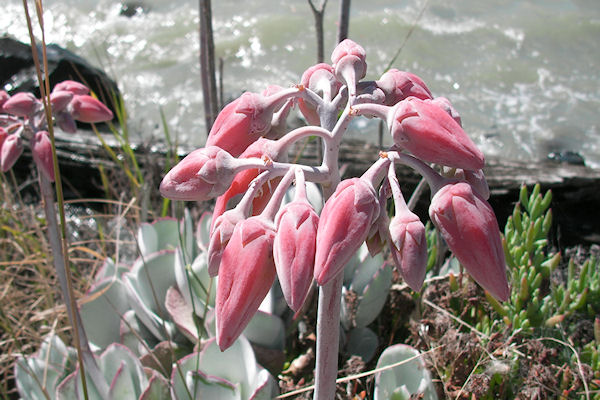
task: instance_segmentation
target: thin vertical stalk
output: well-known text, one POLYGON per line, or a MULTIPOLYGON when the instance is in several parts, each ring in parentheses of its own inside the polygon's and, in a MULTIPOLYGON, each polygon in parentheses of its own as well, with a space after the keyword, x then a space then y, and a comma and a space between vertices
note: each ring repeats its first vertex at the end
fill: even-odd
POLYGON ((218 111, 218 103, 216 82, 215 73, 214 48, 214 43, 212 25, 212 13, 210 0, 200 0, 199 9, 200 7, 200 60, 202 87, 206 126, 208 134, 217 115, 218 111))
POLYGON ((308 2, 314 17, 317 43, 317 63, 321 63, 324 62, 324 31, 323 24, 325 8, 328 0, 323 0, 319 8, 317 8, 312 0, 308 0, 308 2))
POLYGON ((337 41, 338 43, 348 38, 349 30, 350 5, 350 0, 340 0, 340 17, 338 26, 338 30, 337 41))

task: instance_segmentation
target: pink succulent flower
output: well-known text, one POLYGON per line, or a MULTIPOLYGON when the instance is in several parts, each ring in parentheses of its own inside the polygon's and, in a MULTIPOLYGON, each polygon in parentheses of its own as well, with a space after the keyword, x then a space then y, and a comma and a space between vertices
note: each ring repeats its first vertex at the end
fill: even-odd
POLYGON ((400 213, 393 217, 389 226, 390 239, 392 244, 391 249, 392 258, 398 270, 410 288, 416 291, 420 290, 423 284, 426 273, 427 259, 427 243, 425 231, 425 227, 417 215, 406 209, 400 213))
POLYGON ((8 136, 8 132, 2 127, 0 127, 0 151, 1 153, 2 146, 4 142, 8 136))
POLYGON ((76 120, 87 123, 95 123, 109 121, 113 119, 113 113, 104 104, 93 97, 88 95, 75 95, 70 104, 72 117, 76 120))
POLYGON ((208 251, 208 272, 211 277, 214 277, 218 275, 220 265, 223 253, 233 234, 235 226, 247 217, 237 208, 225 212, 216 219, 210 237, 208 251))
POLYGON ((160 185, 160 191, 163 196, 175 200, 201 201, 216 197, 222 194, 229 188, 234 177, 234 169, 237 161, 226 151, 214 145, 196 150, 189 154, 167 173, 160 185))
POLYGON ((32 152, 33 158, 39 170, 50 182, 54 182, 55 178, 52 151, 52 145, 47 131, 38 131, 35 135, 32 141, 32 152))
POLYGON ((385 95, 385 100, 384 104, 388 106, 392 106, 405 99, 412 96, 423 100, 432 98, 433 97, 430 91, 424 82, 417 76, 411 73, 394 69, 390 69, 382 75, 380 79, 376 83, 377 87, 381 89, 385 95))
POLYGON ((85 95, 89 94, 90 90, 87 86, 79 82, 71 80, 66 80, 56 84, 53 89, 52 92, 62 91, 66 91, 70 92, 75 95, 85 95))
POLYGON ((58 91, 53 91, 50 95, 50 101, 52 106, 52 110, 55 114, 61 112, 66 109, 66 108, 74 97, 73 93, 63 90, 58 91))
POLYGON ((226 150, 235 157, 239 156, 254 142, 269 131, 275 110, 281 107, 286 99, 296 94, 299 90, 289 91, 284 90, 267 97, 255 93, 247 92, 224 107, 217 117, 209 133, 206 146, 217 146, 226 150))
POLYGON ((406 149, 416 156, 424 161, 459 168, 474 170, 482 169, 484 165, 484 157, 482 153, 464 131, 460 125, 443 109, 433 103, 412 97, 398 103, 393 109, 389 116, 388 124, 395 144, 406 149))
POLYGON ((312 283, 315 260, 316 240, 319 217, 306 199, 299 199, 289 203, 282 207, 278 213, 275 221, 277 228, 277 233, 274 244, 274 260, 282 291, 289 307, 296 312, 300 309, 303 304, 312 283))
POLYGON ((5 101, 3 105, 2 105, 4 112, 17 116, 22 117, 28 117, 36 111, 41 107, 40 101, 32 94, 28 92, 21 92, 14 95, 5 101))
POLYGON ((219 273, 219 283, 217 287, 216 302, 216 320, 217 342, 222 351, 227 349, 237 338, 242 332, 259 307, 274 282, 276 274, 273 256, 273 245, 275 237, 275 232, 271 223, 260 216, 253 216, 237 224, 232 236, 223 253, 219 273))
POLYGON ((374 189, 370 183, 360 178, 352 178, 341 182, 334 193, 325 204, 320 217, 317 235, 317 244, 314 275, 318 285, 324 285, 338 274, 365 240, 373 223, 379 214, 379 202, 374 189))
POLYGON ((337 45, 332 54, 331 58, 335 74, 339 80, 345 83, 348 87, 350 96, 354 96, 356 93, 356 84, 360 79, 365 78, 367 66, 365 59, 366 59, 366 52, 360 45, 349 39, 345 39, 337 45))
POLYGON ((67 133, 77 133, 77 126, 75 121, 69 112, 65 111, 60 112, 56 113, 55 120, 56 124, 58 125, 60 129, 67 133))
POLYGON ((483 170, 472 171, 470 170, 457 169, 454 174, 454 177, 458 179, 463 180, 470 184, 474 190, 486 200, 488 200, 490 196, 489 186, 484 175, 483 170))
POLYGON ((505 258, 497 220, 490 205, 466 182, 449 183, 440 189, 433 197, 429 209, 430 218, 438 229, 447 243, 450 249, 476 282, 498 299, 504 301, 508 299, 509 289, 505 268, 505 258))
POLYGON ((5 139, 2 145, 0 153, 0 168, 2 172, 6 172, 14 165, 16 161, 23 152, 23 145, 21 137, 15 134, 9 134, 5 139))

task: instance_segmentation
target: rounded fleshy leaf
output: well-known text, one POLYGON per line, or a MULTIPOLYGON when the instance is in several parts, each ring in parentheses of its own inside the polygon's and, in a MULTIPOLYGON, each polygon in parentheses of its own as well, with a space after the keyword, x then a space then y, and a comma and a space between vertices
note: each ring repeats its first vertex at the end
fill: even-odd
POLYGON ((478 283, 496 298, 503 301, 507 300, 510 292, 507 280, 505 258, 498 223, 491 206, 466 182, 449 183, 440 189, 433 197, 429 209, 430 218, 442 235, 452 252, 473 278, 478 283))

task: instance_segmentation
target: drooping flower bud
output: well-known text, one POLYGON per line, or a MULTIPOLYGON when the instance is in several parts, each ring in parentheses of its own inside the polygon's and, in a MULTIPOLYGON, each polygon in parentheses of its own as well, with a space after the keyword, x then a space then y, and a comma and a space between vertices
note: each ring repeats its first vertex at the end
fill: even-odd
POLYGON ((54 170, 54 166, 52 154, 52 147, 48 132, 44 131, 37 131, 32 141, 32 155, 38 169, 50 182, 54 182, 55 178, 54 170))
POLYGON ((53 91, 50 95, 50 101, 52 106, 52 110, 54 113, 58 113, 62 112, 66 108, 73 98, 73 93, 67 91, 61 90, 63 91, 53 91))
POLYGON ((9 134, 4 141, 1 148, 0 155, 0 167, 2 172, 6 172, 14 165, 16 161, 23 152, 23 145, 21 137, 15 134, 9 134))
POLYGON ((412 290, 419 291, 423 284, 426 273, 427 259, 427 243, 425 231, 425 227, 417 215, 406 209, 394 216, 391 221, 389 227, 390 237, 392 245, 391 250, 392 257, 395 264, 403 278, 412 290))
POLYGON ((277 233, 274 244, 274 254, 275 264, 281 288, 287 303, 294 312, 299 310, 304 302, 312 283, 315 259, 317 229, 319 220, 318 216, 308 201, 304 200, 295 200, 282 207, 278 213, 275 221, 277 228, 277 233))
POLYGON ((113 119, 113 114, 111 110, 106 107, 103 103, 91 96, 87 95, 75 95, 70 104, 71 114, 75 120, 87 123, 95 123, 109 121, 113 119))
POLYGON ((482 170, 473 171, 469 170, 457 169, 455 170, 454 177, 460 180, 463 180, 470 184, 472 187, 483 199, 488 200, 490 196, 490 191, 489 186, 482 170))
POLYGON ((255 93, 247 92, 224 107, 217 117, 209 133, 206 146, 217 146, 227 151, 236 158, 254 142, 269 131, 274 112, 280 107, 286 99, 298 93, 298 89, 280 91, 267 97, 255 93))
POLYGON ((232 236, 223 253, 219 273, 219 281, 216 298, 216 320, 217 342, 221 350, 227 349, 237 338, 242 332, 259 307, 274 282, 276 274, 273 256, 273 245, 275 234, 271 223, 260 216, 253 216, 237 224, 232 236))
POLYGON ((85 95, 89 94, 90 90, 87 86, 79 82, 71 80, 66 80, 56 84, 52 90, 53 93, 59 91, 66 91, 70 92, 75 95, 85 95))
POLYGON ((482 169, 484 165, 484 157, 482 153, 464 131, 460 125, 443 109, 433 103, 412 97, 398 103, 392 110, 388 118, 388 124, 395 144, 406 149, 423 161, 459 168, 474 170, 482 169))
POLYGON ((382 75, 380 79, 375 82, 378 88, 382 90, 385 95, 385 100, 383 104, 388 106, 392 106, 405 99, 412 96, 421 99, 431 99, 432 95, 425 83, 417 76, 411 73, 394 69, 390 69, 382 75))
POLYGON ((26 92, 21 92, 14 95, 5 101, 2 107, 3 107, 4 112, 17 116, 22 117, 27 117, 31 115, 41 107, 41 103, 32 93, 26 92))
POLYGON ((457 259, 467 270, 474 280, 487 290, 496 298, 503 301, 507 300, 510 292, 506 275, 505 259, 497 220, 490 205, 466 182, 449 183, 443 187, 433 196, 429 209, 430 218, 440 232, 457 259))
POLYGON ((333 68, 338 79, 346 84, 348 88, 350 97, 356 95, 356 83, 361 79, 365 77, 367 68, 366 60, 366 52, 360 45, 349 39, 345 39, 337 45, 333 52, 331 57, 333 68))
POLYGON ((189 154, 167 173, 160 185, 160 191, 163 196, 174 200, 201 201, 216 197, 224 193, 230 186, 235 174, 236 160, 227 151, 215 146, 210 146, 195 150, 189 154))
POLYGON ((320 217, 317 235, 317 246, 315 260, 315 279, 319 285, 324 285, 341 271, 367 237, 371 227, 379 213, 379 202, 374 189, 370 183, 360 178, 352 178, 341 182, 334 193, 325 204, 320 217))

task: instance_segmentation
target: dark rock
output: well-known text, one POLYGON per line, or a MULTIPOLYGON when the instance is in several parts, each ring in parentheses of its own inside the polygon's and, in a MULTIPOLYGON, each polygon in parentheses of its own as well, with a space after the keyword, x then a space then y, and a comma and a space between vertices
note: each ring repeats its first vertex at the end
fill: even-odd
POLYGON ((561 163, 565 163, 573 165, 585 165, 585 160, 582 155, 576 152, 568 150, 561 151, 556 151, 550 152, 547 156, 548 159, 557 162, 561 163))
MULTIPOLYGON (((80 82, 88 86, 95 94, 101 100, 114 112, 113 101, 113 96, 119 96, 119 90, 116 84, 106 73, 90 64, 84 59, 72 52, 54 44, 48 44, 46 48, 50 83, 51 88, 57 83, 66 80, 72 80, 80 82)), ((4 89, 10 94, 26 91, 31 92, 40 97, 37 75, 30 46, 8 37, 1 37, 0 42, 0 89, 4 89)), ((41 46, 38 45, 38 54, 42 55, 41 46)))
POLYGON ((143 14, 148 12, 149 8, 141 1, 126 1, 121 4, 120 15, 128 17, 132 17, 143 14))

